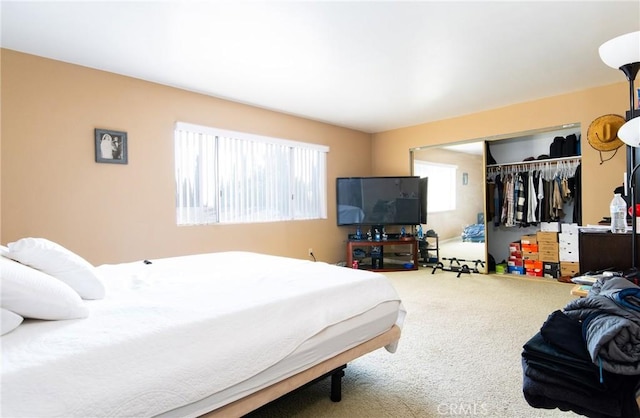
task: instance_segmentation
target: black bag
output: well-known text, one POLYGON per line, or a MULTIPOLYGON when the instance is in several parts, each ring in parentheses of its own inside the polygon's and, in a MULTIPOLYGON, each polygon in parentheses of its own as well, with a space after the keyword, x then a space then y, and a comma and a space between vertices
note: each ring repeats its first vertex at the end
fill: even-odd
POLYGON ((490 149, 489 143, 487 142, 485 142, 486 150, 486 164, 488 165, 492 165, 497 164, 496 160, 495 159, 492 155, 490 149))
POLYGON ((564 140, 562 144, 562 148, 561 155, 563 157, 569 157, 577 155, 577 136, 574 134, 569 134, 564 140))
POLYGON ((563 150, 564 146, 565 138, 561 136, 556 136, 553 140, 550 146, 550 152, 549 154, 550 158, 558 158, 563 156, 563 150))

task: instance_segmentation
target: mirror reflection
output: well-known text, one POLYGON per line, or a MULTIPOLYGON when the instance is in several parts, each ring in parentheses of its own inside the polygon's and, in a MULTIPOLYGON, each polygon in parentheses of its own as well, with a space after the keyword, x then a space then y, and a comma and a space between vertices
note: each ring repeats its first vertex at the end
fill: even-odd
POLYGON ((488 272, 486 262, 486 248, 485 243, 483 151, 484 140, 453 145, 420 147, 411 150, 412 174, 428 179, 427 206, 427 221, 422 227, 427 241, 420 247, 420 262, 422 266, 435 267, 441 262, 443 267, 455 270, 465 265, 472 271, 484 273, 488 272))

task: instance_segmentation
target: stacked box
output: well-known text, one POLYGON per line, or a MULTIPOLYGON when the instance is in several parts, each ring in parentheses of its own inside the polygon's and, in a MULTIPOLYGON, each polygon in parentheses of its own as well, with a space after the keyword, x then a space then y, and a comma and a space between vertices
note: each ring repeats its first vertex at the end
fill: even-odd
POLYGON ((576 223, 562 223, 561 225, 561 229, 559 232, 575 233, 575 234, 579 233, 579 225, 576 223))
POLYGON ((538 260, 539 256, 538 252, 539 250, 536 235, 525 235, 521 237, 521 241, 522 255, 523 260, 538 260))
POLYGON ((579 230, 577 224, 561 224, 561 232, 559 235, 559 262, 566 262, 579 263, 579 230))
POLYGON ((558 232, 548 231, 537 231, 536 236, 538 244, 545 243, 558 243, 558 232))
POLYGON ((561 274, 560 263, 548 262, 543 262, 543 277, 551 278, 555 278, 555 279, 559 278, 561 274))
POLYGON ((538 260, 524 260, 524 264, 525 274, 529 276, 543 277, 543 262, 538 260))
POLYGON ((562 277, 563 276, 568 276, 572 277, 579 273, 580 269, 579 268, 579 263, 577 262, 560 262, 560 268, 562 277))
POLYGON ((510 255, 508 260, 507 263, 508 266, 523 267, 524 263, 524 261, 521 256, 514 255, 510 255))
POLYGON ((539 260, 545 262, 550 262, 559 263, 559 253, 558 232, 546 231, 537 232, 537 237, 539 253, 539 260))
POLYGON ((560 224, 557 222, 541 222, 540 225, 540 230, 543 232, 560 232, 560 224))
POLYGON ((522 247, 520 242, 513 242, 509 244, 509 258, 507 262, 507 272, 514 274, 524 274, 524 268, 522 254, 522 247))
POLYGON ((522 266, 508 266, 508 272, 512 274, 516 274, 523 275, 524 273, 524 267, 522 266))

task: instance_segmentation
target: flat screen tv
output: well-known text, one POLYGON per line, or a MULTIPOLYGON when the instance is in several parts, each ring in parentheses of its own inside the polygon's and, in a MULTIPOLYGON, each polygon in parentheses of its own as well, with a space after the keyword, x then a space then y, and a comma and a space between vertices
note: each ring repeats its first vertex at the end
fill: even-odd
POLYGON ((338 226, 349 225, 415 225, 426 222, 426 192, 426 179, 421 179, 416 176, 399 176, 397 177, 342 177, 336 179, 337 201, 337 222, 338 226))

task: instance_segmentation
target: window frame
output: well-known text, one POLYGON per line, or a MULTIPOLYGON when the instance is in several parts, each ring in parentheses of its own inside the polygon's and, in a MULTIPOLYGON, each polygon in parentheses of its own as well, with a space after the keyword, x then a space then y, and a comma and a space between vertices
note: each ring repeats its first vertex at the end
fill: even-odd
POLYGON ((429 184, 427 192, 428 209, 428 213, 440 213, 457 210, 457 175, 458 165, 439 163, 422 160, 414 160, 413 174, 422 178, 429 177, 429 184), (446 179, 441 178, 430 173, 432 175, 424 175, 428 169, 420 169, 430 166, 438 170, 450 170, 446 179))
MULTIPOLYGON (((178 226, 241 224, 263 222, 276 222, 300 220, 327 219, 327 155, 330 150, 329 146, 222 129, 182 122, 176 122, 174 132, 174 165, 176 222, 178 226), (274 176, 282 178, 283 173, 287 177, 285 190, 278 190, 277 197, 278 207, 285 205, 284 212, 276 210, 276 217, 265 217, 263 213, 257 219, 248 219, 239 212, 230 219, 223 219, 221 212, 223 196, 222 178, 229 172, 220 172, 221 166, 219 162, 224 160, 225 156, 221 155, 220 145, 223 141, 228 144, 241 144, 245 142, 247 147, 264 148, 278 148, 280 157, 269 162, 274 162, 279 166, 274 176), (181 160, 183 148, 189 145, 179 143, 186 138, 181 136, 183 131, 198 137, 193 139, 200 147, 188 158, 208 158, 206 163, 199 159, 192 162, 190 167, 181 160), (295 192, 302 194, 308 190, 300 187, 301 172, 305 174, 303 182, 311 182, 310 187, 315 195, 303 200, 297 199, 295 192), (210 152, 204 157, 202 149, 206 140, 214 140, 214 144, 206 144, 210 152), (209 182, 201 182, 205 166, 209 168, 209 182), (205 195, 208 191, 207 203, 215 202, 215 208, 206 205, 201 195, 205 195), (193 206, 184 206, 184 201, 197 200, 193 206), (306 171, 299 160, 304 160, 303 164, 311 164, 306 171), (185 174, 185 170, 195 172, 192 176, 185 174), (300 204, 311 202, 311 213, 307 210, 310 205, 300 204), (311 154, 311 162, 303 159, 311 154), (206 207, 211 207, 210 213, 206 215, 206 207), (184 197, 184 192, 190 196, 184 197), (285 192, 287 201, 284 201, 285 192)), ((240 181, 251 182, 251 173, 246 176, 241 176, 240 181)), ((256 156, 265 160, 268 153, 263 153, 256 156)), ((237 152, 232 157, 242 158, 241 154, 237 152)), ((263 212, 269 212, 259 207, 263 212)))

